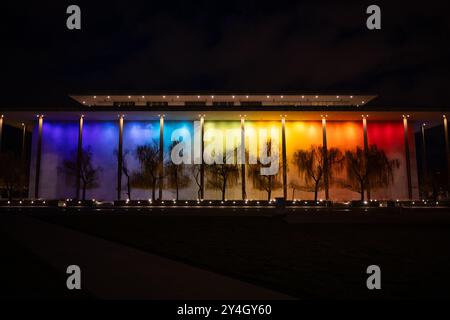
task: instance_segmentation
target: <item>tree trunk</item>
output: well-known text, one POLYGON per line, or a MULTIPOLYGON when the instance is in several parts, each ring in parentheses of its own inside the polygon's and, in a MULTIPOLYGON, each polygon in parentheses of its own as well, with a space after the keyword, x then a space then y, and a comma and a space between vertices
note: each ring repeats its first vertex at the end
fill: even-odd
POLYGON ((131 187, 130 178, 128 174, 127 177, 127 191, 128 199, 131 200, 131 187))
POLYGON ((268 201, 272 200, 271 199, 272 187, 272 176, 270 175, 268 179, 268 201))
POLYGON ((318 191, 319 187, 319 181, 318 179, 315 183, 314 199, 315 202, 317 202, 318 191))
POLYGON ((13 189, 11 188, 7 188, 8 196, 8 200, 11 201, 12 201, 13 195, 13 189))
POLYGON ((157 180, 153 179, 152 186, 152 201, 155 201, 155 193, 156 185, 156 181, 157 180))
POLYGON ((226 187, 226 178, 223 179, 222 192, 222 201, 225 201, 226 187))
POLYGON ((364 193, 365 191, 364 186, 364 182, 362 181, 360 182, 361 194, 361 200, 363 203, 364 199, 364 193))
POLYGON ((83 183, 82 192, 82 201, 85 201, 86 195, 86 183, 83 183))
POLYGON ((176 193, 176 199, 178 202, 179 198, 179 191, 178 176, 177 169, 175 172, 175 177, 176 193))

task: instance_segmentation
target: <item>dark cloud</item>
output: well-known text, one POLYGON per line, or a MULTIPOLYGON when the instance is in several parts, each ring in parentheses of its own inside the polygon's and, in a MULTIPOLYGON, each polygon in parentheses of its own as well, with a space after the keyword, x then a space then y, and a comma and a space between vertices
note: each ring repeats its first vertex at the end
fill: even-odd
POLYGON ((2 22, 2 105, 64 105, 68 103, 67 93, 102 90, 161 91, 201 90, 212 91, 257 91, 364 92, 380 94, 377 105, 445 106, 449 67, 447 38, 450 30, 443 1, 428 1, 419 5, 403 1, 378 3, 382 9, 382 31, 368 31, 365 26, 365 9, 371 2, 344 2, 215 1, 137 1, 81 2, 83 24, 82 31, 69 31, 65 29, 65 9, 69 2, 61 1, 51 3, 37 1, 26 4, 20 3, 8 4, 3 11, 6 17, 2 22))

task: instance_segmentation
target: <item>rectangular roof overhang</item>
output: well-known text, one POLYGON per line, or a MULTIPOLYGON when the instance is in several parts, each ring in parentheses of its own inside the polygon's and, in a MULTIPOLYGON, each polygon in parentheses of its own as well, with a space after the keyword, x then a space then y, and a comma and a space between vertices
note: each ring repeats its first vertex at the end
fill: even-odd
POLYGON ((208 106, 220 107, 221 104, 228 107, 231 102, 235 106, 242 106, 251 103, 260 103, 262 107, 299 106, 361 106, 365 105, 375 98, 377 95, 350 95, 328 94, 324 95, 318 94, 250 94, 246 95, 238 94, 221 94, 217 95, 211 94, 167 94, 137 95, 126 94, 124 95, 70 95, 70 97, 82 105, 88 106, 103 107, 113 106, 116 103, 124 103, 131 102, 137 107, 145 107, 149 104, 165 104, 169 107, 178 107, 182 106, 188 108, 193 107, 197 103, 203 103, 208 106))

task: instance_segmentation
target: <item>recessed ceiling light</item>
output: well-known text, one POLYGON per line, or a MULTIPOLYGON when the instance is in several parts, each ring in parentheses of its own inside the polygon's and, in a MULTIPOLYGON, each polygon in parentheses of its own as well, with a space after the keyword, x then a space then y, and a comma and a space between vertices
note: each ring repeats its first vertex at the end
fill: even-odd
POLYGON ((145 99, 145 96, 142 96, 143 99, 145 99))
POLYGON ((166 97, 164 94, 163 96, 164 100, 166 97))
POLYGON ((271 96, 267 95, 267 99, 271 98, 269 97, 271 96))
POLYGON ((316 94, 315 98, 317 99, 318 97, 316 94))
POLYGON ((353 96, 351 94, 350 99, 353 99, 353 96))
POLYGON ((95 99, 98 97, 96 96, 92 97, 95 99))
POLYGON ((110 99, 110 96, 107 96, 107 99, 110 99))
POLYGON ((235 99, 235 96, 233 94, 232 99, 235 99))
POLYGON ((130 97, 132 96, 128 96, 128 99, 132 98, 130 97))
POLYGON ((249 97, 247 94, 246 98, 248 99, 249 97))

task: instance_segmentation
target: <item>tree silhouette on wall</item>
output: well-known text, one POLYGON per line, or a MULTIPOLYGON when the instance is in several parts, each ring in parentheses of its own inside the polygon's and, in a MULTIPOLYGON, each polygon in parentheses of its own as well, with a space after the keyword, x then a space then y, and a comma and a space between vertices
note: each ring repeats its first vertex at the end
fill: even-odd
POLYGON ((345 152, 345 158, 347 173, 347 180, 344 184, 344 187, 357 192, 361 195, 361 201, 364 201, 364 193, 368 185, 372 189, 376 189, 389 186, 394 180, 394 170, 399 167, 399 159, 389 159, 385 154, 384 150, 378 149, 377 145, 370 145, 366 153, 361 147, 357 146, 355 150, 345 152))
POLYGON ((160 156, 160 152, 159 145, 156 141, 152 141, 150 144, 142 145, 136 147, 135 154, 136 159, 139 160, 140 168, 132 173, 131 178, 131 186, 134 187, 144 189, 152 189, 152 200, 155 200, 156 194, 156 187, 159 180, 160 156))
POLYGON ((72 152, 71 156, 63 161, 63 165, 61 169, 69 176, 74 177, 75 181, 79 177, 81 182, 80 187, 82 191, 82 200, 85 201, 86 199, 86 189, 93 189, 99 187, 99 180, 102 169, 100 166, 94 167, 92 160, 93 153, 90 145, 86 148, 82 148, 80 158, 80 162, 78 167, 77 152, 72 152))
MULTIPOLYGON (((323 178, 324 174, 324 159, 322 146, 311 145, 308 150, 297 150, 294 154, 292 161, 294 165, 298 168, 300 177, 304 179, 305 183, 304 189, 308 191, 311 190, 314 192, 314 201, 317 201, 318 191, 324 188, 323 178)), ((336 148, 330 148, 327 152, 328 162, 328 177, 329 183, 332 183, 334 174, 342 169, 343 163, 343 156, 341 151, 336 148)))
POLYGON ((227 164, 227 158, 230 163, 231 158, 237 154, 237 149, 234 149, 233 152, 228 153, 224 152, 222 159, 222 163, 209 164, 205 166, 205 170, 208 176, 207 184, 207 188, 219 190, 221 191, 221 196, 223 202, 226 197, 226 188, 235 184, 238 182, 239 174, 239 166, 235 163, 227 164))
POLYGON ((201 169, 202 165, 200 164, 194 164, 190 165, 190 171, 195 182, 197 187, 197 199, 201 199, 202 186, 201 179, 201 169))
MULTIPOLYGON (((166 164, 167 172, 167 177, 168 187, 175 189, 176 193, 176 200, 179 200, 179 189, 187 187, 190 183, 189 177, 186 173, 186 167, 185 163, 175 164, 172 160, 170 156, 166 164)), ((177 144, 178 144, 182 141, 173 141, 169 148, 169 154, 171 155, 173 150, 177 144)), ((182 154, 179 155, 182 157, 182 154)))
POLYGON ((301 186, 299 182, 296 180, 294 180, 290 182, 288 186, 292 189, 292 200, 296 199, 295 198, 295 194, 296 190, 303 190, 303 186, 301 186))
MULTIPOLYGON (((130 151, 129 150, 125 150, 122 154, 122 170, 121 174, 125 176, 126 180, 125 182, 126 186, 126 191, 128 201, 129 200, 131 200, 131 172, 128 163, 128 159, 130 155, 130 151)), ((118 158, 118 149, 114 150, 114 155, 118 158)))
MULTIPOLYGON (((279 172, 273 175, 265 175, 261 174, 261 169, 265 166, 259 162, 255 164, 248 164, 248 174, 251 179, 253 187, 257 189, 257 190, 261 190, 267 192, 267 200, 270 201, 272 196, 272 192, 273 190, 281 188, 282 184, 279 176, 279 172)), ((268 140, 266 143, 266 148, 269 158, 271 155, 272 145, 272 141, 268 140)))

